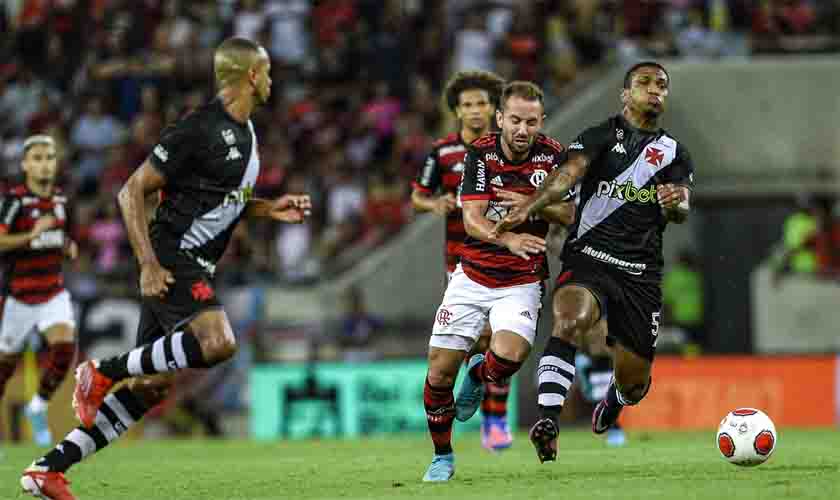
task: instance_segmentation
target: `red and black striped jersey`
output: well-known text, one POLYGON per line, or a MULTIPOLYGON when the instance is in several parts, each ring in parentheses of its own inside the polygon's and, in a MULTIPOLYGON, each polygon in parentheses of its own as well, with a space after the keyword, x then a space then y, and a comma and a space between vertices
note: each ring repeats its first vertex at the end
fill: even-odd
POLYGON ((2 254, 4 282, 3 296, 9 295, 24 303, 35 304, 46 302, 64 289, 62 266, 68 225, 67 208, 67 198, 57 189, 50 197, 41 197, 33 193, 24 185, 18 185, 6 190, 0 202, 0 233, 9 234, 29 232, 38 218, 49 214, 56 218, 56 223, 53 228, 42 233, 27 245, 2 254))
MULTIPOLYGON (((426 194, 432 194, 437 192, 452 193, 457 199, 464 165, 464 159, 467 149, 459 133, 453 133, 436 141, 421 170, 413 185, 415 189, 426 194)), ((447 214, 446 225, 446 248, 445 252, 448 270, 453 271, 466 235, 464 228, 461 209, 459 207, 447 214)))
MULTIPOLYGON (((461 190, 461 200, 465 202, 473 200, 489 200, 485 216, 489 221, 498 222, 507 214, 508 210, 495 195, 495 187, 528 195, 532 194, 544 181, 548 174, 566 161, 567 154, 564 145, 539 133, 527 158, 516 163, 504 157, 500 134, 491 134, 476 140, 470 147, 466 158, 461 190)), ((463 268, 468 277, 485 286, 496 288, 511 286, 540 281, 548 276, 546 254, 532 255, 529 261, 511 253, 507 248, 467 236, 461 256, 463 268)), ((512 230, 517 233, 526 233, 545 238, 549 228, 548 222, 536 217, 512 230)))

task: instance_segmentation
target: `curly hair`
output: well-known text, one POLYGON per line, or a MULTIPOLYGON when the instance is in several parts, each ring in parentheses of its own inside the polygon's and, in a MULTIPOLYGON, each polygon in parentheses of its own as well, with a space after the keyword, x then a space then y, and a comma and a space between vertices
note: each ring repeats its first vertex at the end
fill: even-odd
POLYGON ((447 83, 444 92, 445 99, 450 110, 454 112, 459 103, 460 94, 465 91, 475 89, 487 91, 491 103, 494 107, 498 106, 499 98, 504 82, 502 78, 494 73, 486 71, 473 70, 475 71, 458 71, 447 83))

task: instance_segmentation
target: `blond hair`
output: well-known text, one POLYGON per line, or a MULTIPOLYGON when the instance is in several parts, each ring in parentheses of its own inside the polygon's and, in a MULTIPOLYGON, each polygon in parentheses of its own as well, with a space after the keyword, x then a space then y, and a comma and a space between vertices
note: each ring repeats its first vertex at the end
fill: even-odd
POLYGON ((248 72, 259 60, 261 56, 268 57, 264 49, 254 41, 239 37, 231 37, 221 43, 214 53, 214 71, 217 88, 225 88, 236 84, 246 77, 248 72))

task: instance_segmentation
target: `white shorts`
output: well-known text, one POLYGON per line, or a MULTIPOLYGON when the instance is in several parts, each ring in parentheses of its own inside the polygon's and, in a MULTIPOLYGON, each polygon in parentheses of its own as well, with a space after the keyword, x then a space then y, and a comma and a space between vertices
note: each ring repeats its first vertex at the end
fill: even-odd
POLYGON ((542 283, 538 282, 501 288, 490 288, 471 280, 464 272, 459 264, 453 274, 446 289, 442 304, 437 310, 430 343, 432 347, 469 351, 479 336, 485 324, 489 321, 492 332, 504 330, 512 332, 522 337, 532 345, 535 339, 543 291, 542 283))
POLYGON ((75 329, 76 324, 69 292, 64 290, 46 302, 32 305, 21 302, 10 296, 6 297, 0 322, 0 353, 10 354, 19 353, 23 351, 27 337, 34 330, 44 332, 51 327, 58 324, 66 324, 75 329))

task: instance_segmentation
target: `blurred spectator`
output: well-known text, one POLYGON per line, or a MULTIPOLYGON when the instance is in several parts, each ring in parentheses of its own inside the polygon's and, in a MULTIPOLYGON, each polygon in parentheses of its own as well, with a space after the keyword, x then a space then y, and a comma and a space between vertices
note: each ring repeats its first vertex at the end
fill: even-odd
MULTIPOLYGON (((318 207, 311 222, 303 226, 249 225, 239 233, 259 244, 242 246, 271 256, 272 262, 262 264, 277 275, 258 275, 263 279, 281 278, 292 281, 317 279, 324 263, 347 266, 393 236, 407 221, 403 207, 408 195, 407 183, 422 163, 424 150, 443 125, 439 92, 449 73, 462 69, 496 69, 509 78, 534 79, 545 86, 550 106, 570 98, 610 60, 652 56, 721 57, 771 51, 818 51, 837 46, 840 6, 838 0, 629 0, 620 2, 599 0, 387 0, 96 0, 19 0, 5 3, 0 13, 0 97, 0 171, 5 177, 18 175, 20 148, 26 134, 46 131, 65 144, 63 175, 72 198, 84 206, 101 207, 99 197, 112 196, 149 153, 163 126, 212 97, 212 48, 225 37, 238 33, 264 43, 272 58, 275 86, 271 102, 254 120, 259 132, 263 166, 257 189, 269 197, 295 185, 313 193, 318 207)), ((107 211, 79 210, 81 228, 110 228, 114 222, 107 211)), ((110 267, 111 250, 103 251, 103 242, 88 241, 100 269, 110 267)), ((229 256, 235 262, 249 253, 229 256)))
POLYGON ((376 353, 364 348, 370 345, 376 333, 382 329, 383 321, 370 313, 367 309, 362 291, 355 287, 351 287, 345 293, 343 298, 344 306, 344 312, 341 322, 339 344, 344 350, 344 361, 367 361, 375 357, 376 353))
POLYGON ((702 276, 696 256, 689 249, 682 249, 679 253, 676 262, 668 269, 663 278, 662 291, 665 318, 670 327, 681 329, 686 342, 696 344, 703 344, 703 283, 702 276))
POLYGON ((108 148, 115 146, 122 137, 122 127, 116 119, 105 112, 101 97, 93 96, 87 99, 86 108, 71 130, 70 139, 73 146, 79 153, 76 168, 79 183, 85 192, 94 192, 96 181, 104 167, 108 148))
POLYGON ((799 197, 797 210, 786 218, 782 232, 782 243, 780 248, 773 257, 773 284, 777 285, 782 276, 788 273, 793 273, 803 275, 815 275, 818 269, 818 263, 816 249, 816 240, 821 226, 825 225, 824 220, 828 214, 826 206, 810 195, 799 197))
POLYGON ((94 269, 100 273, 109 273, 115 270, 117 266, 130 260, 129 253, 130 249, 125 248, 126 236, 124 226, 115 202, 107 197, 103 202, 102 211, 90 228, 88 236, 90 242, 96 250, 94 260, 94 269))
POLYGON ((492 71, 496 68, 493 56, 494 48, 494 40, 486 25, 486 20, 482 14, 477 11, 470 11, 467 18, 464 28, 456 33, 455 38, 452 71, 455 72, 463 70, 483 70, 492 71))

